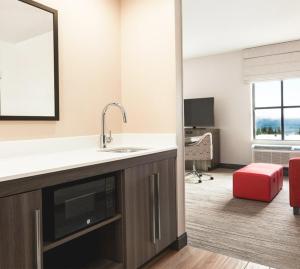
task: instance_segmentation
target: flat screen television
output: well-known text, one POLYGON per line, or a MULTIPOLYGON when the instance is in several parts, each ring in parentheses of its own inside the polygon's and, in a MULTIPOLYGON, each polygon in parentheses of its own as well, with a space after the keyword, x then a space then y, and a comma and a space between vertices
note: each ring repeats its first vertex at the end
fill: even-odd
POLYGON ((184 101, 184 115, 185 127, 213 127, 214 125, 214 99, 215 98, 212 97, 208 98, 186 99, 184 101))

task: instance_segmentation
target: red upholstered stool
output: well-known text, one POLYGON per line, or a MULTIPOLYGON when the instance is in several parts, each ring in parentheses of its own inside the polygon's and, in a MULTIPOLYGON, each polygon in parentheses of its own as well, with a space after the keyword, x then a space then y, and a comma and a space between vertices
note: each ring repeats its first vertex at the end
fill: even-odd
POLYGON ((234 172, 233 177, 233 193, 234 197, 269 202, 279 193, 282 188, 283 184, 283 167, 280 165, 260 163, 253 163, 245 167, 234 172))

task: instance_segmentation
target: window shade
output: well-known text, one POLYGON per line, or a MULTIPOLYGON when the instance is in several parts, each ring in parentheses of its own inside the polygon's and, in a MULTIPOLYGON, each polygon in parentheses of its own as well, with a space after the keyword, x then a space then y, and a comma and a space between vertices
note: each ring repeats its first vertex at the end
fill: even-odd
POLYGON ((267 80, 277 80, 291 78, 300 77, 300 40, 296 40, 298 41, 294 41, 269 45, 258 47, 246 49, 243 52, 244 78, 245 82, 249 82, 267 80))

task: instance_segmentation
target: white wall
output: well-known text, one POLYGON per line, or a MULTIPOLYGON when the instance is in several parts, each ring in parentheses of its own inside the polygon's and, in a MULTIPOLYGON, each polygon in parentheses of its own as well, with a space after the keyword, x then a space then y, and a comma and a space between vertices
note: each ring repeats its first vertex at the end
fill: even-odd
POLYGON ((0 41, 0 112, 1 116, 4 109, 3 100, 7 100, 9 97, 8 98, 9 93, 14 92, 17 87, 17 82, 15 74, 16 64, 16 60, 15 45, 11 43, 0 41), (11 89, 9 91, 4 89, 9 89, 7 88, 11 89))
POLYGON ((175 26, 176 48, 175 52, 176 56, 176 99, 177 97, 176 106, 176 118, 177 140, 177 148, 178 146, 177 155, 177 209, 178 229, 177 231, 179 236, 186 232, 185 211, 185 177, 184 173, 185 169, 184 152, 184 144, 183 111, 183 70, 182 31, 182 0, 175 0, 175 26))
POLYGON ((251 107, 251 92, 250 85, 243 82, 242 77, 242 51, 235 52, 210 56, 193 59, 184 61, 184 98, 215 97, 215 127, 221 129, 221 162, 229 164, 246 164, 251 162, 251 140, 252 136, 251 107))

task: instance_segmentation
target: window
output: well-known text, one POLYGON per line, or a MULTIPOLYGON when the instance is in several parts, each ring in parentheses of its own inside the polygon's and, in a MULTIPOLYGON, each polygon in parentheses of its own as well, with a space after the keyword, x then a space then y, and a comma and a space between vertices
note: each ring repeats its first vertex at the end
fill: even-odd
POLYGON ((253 133, 255 139, 274 140, 300 140, 300 79, 288 79, 290 80, 258 82, 252 84, 253 90, 253 124, 254 128, 253 133))

